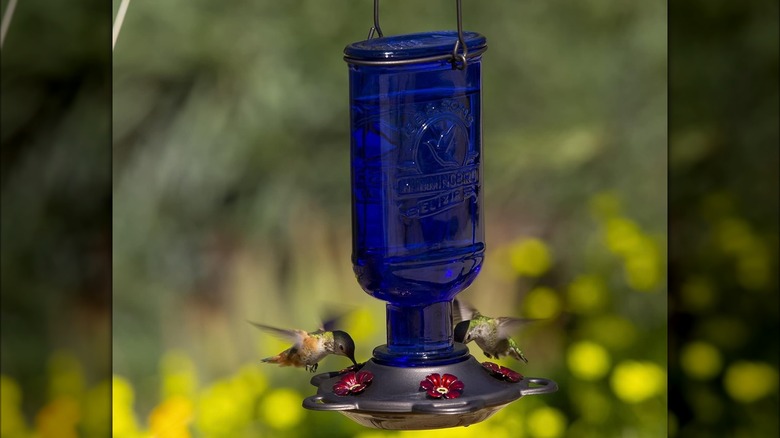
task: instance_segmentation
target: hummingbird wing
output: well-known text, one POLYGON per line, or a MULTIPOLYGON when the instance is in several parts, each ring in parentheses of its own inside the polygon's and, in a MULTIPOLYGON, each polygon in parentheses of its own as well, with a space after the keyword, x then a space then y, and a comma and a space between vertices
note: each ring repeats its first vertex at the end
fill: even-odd
MULTIPOLYGON (((342 326, 344 319, 355 309, 351 309, 346 311, 340 310, 338 311, 334 310, 330 310, 326 311, 322 317, 322 322, 320 326, 318 331, 322 332, 327 331, 333 331, 337 329, 342 326)), ((344 306, 339 306, 343 309, 344 306)))
POLYGON ((282 329, 261 324, 250 321, 247 321, 251 324, 260 329, 270 333, 284 340, 291 342, 298 348, 302 345, 303 341, 308 335, 308 333, 302 330, 282 329))
POLYGON ((453 302, 453 325, 457 325, 459 322, 473 319, 475 317, 481 314, 472 306, 462 301, 455 299, 453 302))
POLYGON ((503 338, 508 337, 517 330, 531 322, 540 321, 540 319, 528 318, 499 317, 495 319, 498 321, 498 328, 499 336, 503 338))

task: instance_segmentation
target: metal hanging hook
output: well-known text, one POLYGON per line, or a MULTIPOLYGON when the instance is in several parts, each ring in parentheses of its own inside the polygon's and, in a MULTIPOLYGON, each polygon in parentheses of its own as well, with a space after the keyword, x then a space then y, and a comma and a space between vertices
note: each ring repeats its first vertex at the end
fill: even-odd
POLYGON ((465 69, 467 65, 467 61, 468 49, 463 37, 462 24, 462 4, 461 0, 456 0, 457 26, 458 38, 453 49, 453 68, 465 69), (458 48, 462 48, 462 53, 458 53, 458 48))
MULTIPOLYGON (((458 38, 453 49, 451 62, 454 68, 465 69, 468 63, 467 59, 468 55, 468 49, 463 36, 462 23, 462 0, 456 0, 456 6, 457 30, 458 38)), ((380 37, 384 36, 379 23, 379 0, 374 0, 373 15, 373 26, 370 28, 367 39, 371 39, 376 36, 380 37)))
POLYGON ((367 39, 373 39, 375 32, 379 37, 383 37, 383 33, 379 24, 379 0, 374 0, 373 18, 374 22, 373 26, 370 30, 367 39))
POLYGON ((14 14, 15 9, 17 1, 15 0, 10 0, 7 4, 5 10, 3 14, 2 19, 0 26, 0 48, 2 48, 3 43, 14 14))
POLYGON ((119 35, 121 31, 127 10, 129 6, 130 0, 122 0, 119 7, 113 26, 112 35, 113 33, 112 46, 112 52, 113 52, 119 35))

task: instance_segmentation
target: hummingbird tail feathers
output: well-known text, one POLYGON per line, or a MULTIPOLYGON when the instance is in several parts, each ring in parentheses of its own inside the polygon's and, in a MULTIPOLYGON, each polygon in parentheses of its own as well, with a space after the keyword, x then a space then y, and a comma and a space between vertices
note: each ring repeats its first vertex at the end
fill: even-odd
POLYGON ((297 365, 289 362, 279 356, 272 356, 274 357, 270 357, 262 359, 261 360, 262 363, 270 363, 279 365, 280 367, 295 366, 299 366, 297 365))
POLYGON ((282 352, 275 356, 268 357, 260 360, 264 363, 272 363, 277 364, 282 367, 289 366, 299 367, 307 365, 301 361, 298 355, 294 354, 295 352, 289 349, 282 352))
POLYGON ((521 350, 516 348, 512 348, 510 351, 510 355, 514 358, 519 361, 524 361, 522 362, 528 363, 528 361, 521 350))

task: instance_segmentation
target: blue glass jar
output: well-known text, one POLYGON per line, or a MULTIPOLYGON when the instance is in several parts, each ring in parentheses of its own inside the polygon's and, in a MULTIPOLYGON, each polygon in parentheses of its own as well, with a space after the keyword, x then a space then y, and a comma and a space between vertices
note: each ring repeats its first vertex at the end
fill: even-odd
POLYGON ((368 294, 387 302, 387 344, 374 350, 375 359, 398 367, 457 361, 467 355, 467 348, 453 345, 451 303, 456 294, 467 288, 479 273, 485 249, 481 203, 481 54, 486 48, 486 39, 478 33, 464 31, 463 39, 469 55, 465 64, 453 63, 451 56, 459 35, 454 30, 378 38, 354 43, 344 49, 350 77, 352 199, 353 213, 353 267, 359 283, 368 294))

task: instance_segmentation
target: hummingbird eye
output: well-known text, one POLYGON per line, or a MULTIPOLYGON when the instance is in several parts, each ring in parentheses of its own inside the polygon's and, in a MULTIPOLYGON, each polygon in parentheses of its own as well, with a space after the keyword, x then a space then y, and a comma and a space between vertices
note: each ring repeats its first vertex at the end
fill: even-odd
POLYGON ((344 347, 343 345, 339 345, 339 349, 342 351, 344 351, 344 347))

